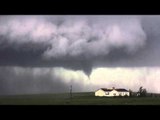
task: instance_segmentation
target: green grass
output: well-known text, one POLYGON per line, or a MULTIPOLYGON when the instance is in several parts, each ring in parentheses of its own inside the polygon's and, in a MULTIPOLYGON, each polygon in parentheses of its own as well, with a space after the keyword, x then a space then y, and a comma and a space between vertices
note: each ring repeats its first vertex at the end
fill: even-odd
POLYGON ((160 105, 160 97, 143 97, 139 98, 137 97, 129 98, 131 97, 126 98, 122 97, 123 98, 115 98, 99 97, 95 97, 93 92, 87 92, 85 93, 73 93, 73 97, 74 98, 70 99, 69 93, 53 94, 44 94, 26 95, 20 95, 4 96, 0 96, 0 105, 160 105))

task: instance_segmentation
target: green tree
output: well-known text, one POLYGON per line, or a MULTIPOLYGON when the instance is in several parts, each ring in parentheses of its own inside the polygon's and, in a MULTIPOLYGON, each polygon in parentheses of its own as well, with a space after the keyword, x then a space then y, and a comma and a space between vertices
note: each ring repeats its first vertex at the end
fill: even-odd
POLYGON ((133 96, 133 92, 130 88, 129 90, 129 96, 132 97, 133 96))
POLYGON ((147 90, 145 89, 141 86, 139 89, 138 93, 137 91, 137 96, 142 97, 148 96, 147 95, 147 90))

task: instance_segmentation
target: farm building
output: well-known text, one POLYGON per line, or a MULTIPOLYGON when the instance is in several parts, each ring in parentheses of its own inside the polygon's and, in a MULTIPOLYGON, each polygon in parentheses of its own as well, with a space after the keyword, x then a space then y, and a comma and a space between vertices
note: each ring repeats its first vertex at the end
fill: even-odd
POLYGON ((102 88, 101 88, 96 91, 95 92, 95 96, 105 96, 109 97, 118 96, 129 96, 130 95, 128 90, 120 88, 116 89, 113 87, 112 89, 102 88))

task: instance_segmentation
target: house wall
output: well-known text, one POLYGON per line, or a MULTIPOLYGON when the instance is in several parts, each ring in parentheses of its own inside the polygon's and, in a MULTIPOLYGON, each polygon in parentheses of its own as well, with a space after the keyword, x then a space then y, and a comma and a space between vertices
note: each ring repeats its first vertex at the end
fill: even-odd
POLYGON ((126 96, 124 95, 130 96, 129 93, 130 92, 120 92, 118 93, 122 95, 120 96, 126 96))
POLYGON ((121 96, 119 95, 124 96, 126 95, 129 96, 129 92, 119 92, 115 90, 114 90, 109 93, 110 94, 105 96, 121 96))
POLYGON ((120 96, 121 93, 121 96, 125 96, 125 95, 129 96, 129 92, 119 92, 115 90, 114 90, 110 92, 108 93, 110 94, 106 94, 109 92, 106 92, 100 89, 101 90, 99 90, 95 92, 95 96, 104 96, 111 97, 116 96, 120 96))
POLYGON ((110 97, 115 96, 119 96, 119 92, 118 92, 114 90, 110 92, 109 91, 109 95, 104 95, 107 96, 112 96, 110 97))
POLYGON ((101 90, 99 90, 95 92, 95 96, 105 96, 105 92, 104 91, 100 89, 101 90))

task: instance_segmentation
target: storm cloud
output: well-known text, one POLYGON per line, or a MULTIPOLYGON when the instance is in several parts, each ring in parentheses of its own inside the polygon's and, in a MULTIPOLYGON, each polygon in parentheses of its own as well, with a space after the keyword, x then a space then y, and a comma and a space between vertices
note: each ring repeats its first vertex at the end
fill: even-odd
POLYGON ((160 60, 160 39, 159 41, 160 36, 159 32, 160 28, 160 17, 158 16, 116 16, 102 15, 88 16, 82 15, 77 16, 65 15, 31 15, 21 16, 1 15, 0 18, 0 94, 12 94, 35 93, 42 93, 63 92, 68 91, 70 85, 74 83, 75 91, 87 91, 94 90, 104 85, 110 87, 114 86, 121 87, 121 86, 135 90, 144 83, 144 87, 149 87, 148 84, 152 86, 148 89, 152 92, 159 92, 157 85, 156 87, 159 78, 156 73, 159 73, 160 60), (126 74, 132 75, 132 80, 129 80, 129 78, 126 74), (119 74, 125 74, 123 76, 118 79, 119 74), (99 76, 105 76, 109 76, 102 78, 99 76), (116 82, 111 78, 115 78, 117 82, 116 82), (141 76, 137 76, 137 70, 139 75, 141 76), (152 71, 158 71, 155 73, 152 71))
POLYGON ((29 94, 62 93, 69 93, 70 87, 71 84, 73 89, 73 92, 81 92, 94 91, 100 88, 104 87, 111 88, 113 87, 130 89, 134 91, 138 91, 139 87, 142 86, 147 89, 148 92, 153 92, 157 93, 160 92, 159 85, 160 85, 159 78, 160 71, 160 67, 149 67, 151 68, 146 67, 136 68, 138 67, 132 68, 125 68, 121 67, 111 68, 96 68, 94 69, 89 77, 82 71, 78 70, 75 71, 59 67, 57 68, 48 68, 43 67, 43 68, 36 67, 32 68, 26 67, 0 67, 0 95, 4 95, 25 94, 29 94))
POLYGON ((74 69, 83 69, 88 75, 91 71, 94 59, 107 57, 111 51, 119 49, 123 49, 125 54, 131 54, 135 53, 138 49, 144 47, 146 39, 146 35, 142 27, 141 23, 141 19, 138 17, 120 17, 112 16, 108 17, 104 16, 99 17, 91 16, 28 16, 1 16, 0 23, 0 42, 2 54, 4 54, 4 51, 10 51, 7 54, 7 59, 3 60, 4 64, 22 65, 27 65, 31 66, 36 65, 38 60, 40 65, 44 66, 48 63, 49 65, 56 66, 68 67, 74 69), (6 60, 11 58, 15 55, 18 60, 14 61, 6 60), (33 64, 28 61, 32 60, 33 64), (71 62, 74 65, 70 65, 71 62))
POLYGON ((87 82, 88 77, 81 71, 76 71, 66 70, 62 68, 44 68, 46 67, 41 68, 35 67, 37 68, 21 67, 0 67, 0 95, 4 95, 21 94, 34 94, 39 93, 37 94, 44 93, 60 93, 65 92, 65 93, 69 92, 70 88, 70 85, 73 85, 73 92, 77 92, 81 91, 86 90, 90 87, 89 86, 84 89, 84 86, 87 85, 87 84, 84 85, 84 80, 86 80, 87 82))

